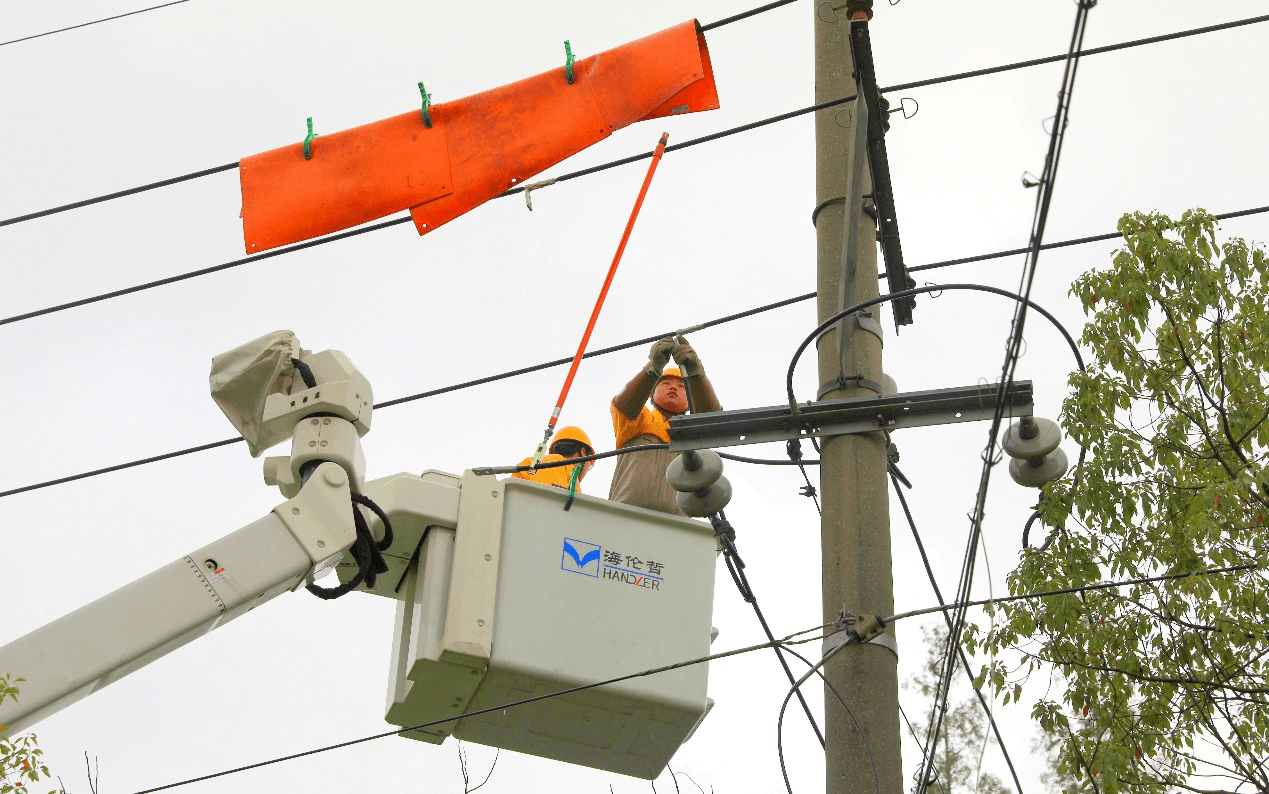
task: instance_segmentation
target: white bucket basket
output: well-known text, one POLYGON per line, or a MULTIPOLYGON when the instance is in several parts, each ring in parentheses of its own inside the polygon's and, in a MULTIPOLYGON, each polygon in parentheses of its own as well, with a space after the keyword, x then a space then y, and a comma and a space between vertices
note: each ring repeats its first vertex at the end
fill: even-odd
POLYGON ((446 736, 646 779, 656 778, 709 710, 706 663, 507 708, 511 703, 703 656, 709 654, 717 540, 706 523, 580 495, 565 512, 566 491, 517 479, 498 480, 466 473, 461 479, 442 474, 400 475, 368 484, 366 491, 388 512, 398 536, 388 553, 394 570, 371 591, 400 598, 386 718, 393 725, 407 727, 465 715, 461 718, 401 735, 440 744, 446 736), (460 486, 456 519, 452 523, 422 502, 444 502, 460 486))

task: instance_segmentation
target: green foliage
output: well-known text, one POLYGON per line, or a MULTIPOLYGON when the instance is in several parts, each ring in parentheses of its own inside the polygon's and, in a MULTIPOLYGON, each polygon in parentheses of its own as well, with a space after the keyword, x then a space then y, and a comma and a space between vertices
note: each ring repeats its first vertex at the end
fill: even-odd
MULTIPOLYGON (((1087 448, 1087 462, 1066 478, 1045 487, 1039 511, 1052 532, 1047 548, 1027 550, 1010 578, 1011 591, 1021 593, 1245 563, 1263 558, 1269 501, 1264 464, 1269 441, 1269 262, 1264 251, 1235 238, 1219 245, 1213 216, 1195 209, 1176 221, 1157 214, 1126 214, 1118 224, 1127 246, 1116 253, 1109 269, 1086 272, 1070 288, 1089 317, 1080 341, 1092 357, 1086 373, 1073 373, 1061 420, 1071 439, 1087 448)), ((999 608, 996 630, 978 639, 1001 654, 1011 648, 1026 661, 1018 677, 993 681, 998 691, 1010 689, 1031 674, 1055 667, 1067 683, 1061 700, 1043 699, 1033 709, 1033 717, 1061 746, 1059 769, 1072 791, 1130 792, 1269 790, 1269 705, 1266 579, 1258 569, 1012 603, 999 608)))
MULTIPOLYGON (((30 784, 49 778, 49 772, 42 762, 42 752, 39 748, 34 734, 7 736, 7 729, 0 725, 0 794, 10 794, 28 791, 30 784)), ((7 699, 17 700, 18 690, 17 686, 23 679, 12 679, 8 673, 0 672, 0 703, 7 699)), ((57 794, 55 789, 48 794, 57 794)))

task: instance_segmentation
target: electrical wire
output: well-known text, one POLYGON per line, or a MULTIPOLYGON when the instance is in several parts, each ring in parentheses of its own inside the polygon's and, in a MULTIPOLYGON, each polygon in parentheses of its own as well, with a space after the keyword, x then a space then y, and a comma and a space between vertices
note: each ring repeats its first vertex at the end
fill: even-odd
POLYGON ((3 220, 0 220, 0 227, 14 224, 123 197, 238 168, 240 163, 235 162, 163 180, 144 185, 31 213, 3 220))
MULTIPOLYGON (((242 442, 242 437, 234 437, 153 456, 1 491, 0 498, 58 485, 242 442)), ((380 409, 461 390, 566 364, 571 361, 571 356, 377 403, 373 407, 380 409)), ((812 292, 733 314, 691 327, 693 331, 717 326, 812 299, 817 295, 812 292)), ((1018 300, 1018 296, 996 288, 982 285, 932 285, 894 294, 898 298, 906 294, 917 294, 944 289, 966 289, 995 293, 1018 300)), ((617 345, 588 352, 585 357, 590 358, 637 347, 665 337, 668 333, 661 333, 617 345)), ((1068 342, 1081 369, 1085 367, 1077 345, 1065 328, 1048 312, 1033 304, 1034 308, 1056 325, 1068 342)), ((813 336, 800 347, 790 366, 787 385, 792 400, 792 373, 799 357, 813 336)), ((891 296, 882 296, 865 304, 846 310, 847 314, 887 300, 891 296)), ((826 322, 834 323, 839 316, 835 315, 826 322)), ((1082 448, 1080 459, 1082 463, 1085 452, 1082 448)), ((770 465, 787 465, 783 461, 770 465)), ((743 462, 757 462, 755 458, 743 462)))
POLYGON ((879 296, 843 309, 831 315, 822 322, 800 343, 793 356, 786 374, 786 392, 790 406, 795 414, 799 409, 793 386, 793 378, 797 363, 809 345, 824 331, 840 319, 863 309, 901 298, 938 291, 977 291, 1001 296, 1017 301, 1026 301, 1030 309, 1036 311, 1051 322, 1064 338, 1072 351, 1081 370, 1085 368, 1082 356, 1075 340, 1055 316, 1034 302, 1006 290, 987 285, 958 283, 954 284, 928 285, 879 296))
MULTIPOLYGON (((997 463, 997 441, 1005 415, 1005 395, 1013 386, 1022 346, 1032 288, 1035 282, 1044 235, 1053 198, 1070 112, 1090 12, 1097 0, 1077 0, 1074 25, 1063 71, 1046 154, 1028 240, 1029 249, 1018 284, 1018 292, 1023 299, 1016 304, 1005 346, 1005 359, 996 388, 996 404, 987 433, 987 442, 982 451, 982 464, 970 518, 970 527, 957 588, 956 601, 967 600, 971 593, 991 477, 991 470, 997 463)), ((958 653, 961 649, 961 638, 968 609, 956 610, 948 622, 947 651, 935 696, 935 705, 930 714, 930 748, 937 748, 958 653)), ((926 780, 934 767, 934 756, 932 752, 929 758, 923 758, 923 774, 915 794, 925 794, 926 780)))
MULTIPOLYGON (((1031 249, 1028 247, 977 255, 911 267, 907 268, 910 272, 934 269, 1029 253, 1031 249)), ((1042 244, 1039 250, 1046 250, 1112 240, 1123 236, 1116 231, 1108 233, 1042 244)), ((1215 220, 1224 220, 1269 212, 1269 206, 1259 207, 1215 215, 1215 220)), ((878 280, 886 277, 885 271, 878 273, 878 280)))
POLYGON ((800 644, 822 639, 818 637, 797 640, 792 639, 826 627, 819 626, 797 632, 777 641, 757 644, 645 670, 549 693, 514 701, 501 705, 471 711, 437 720, 370 735, 355 739, 192 778, 139 791, 133 794, 149 794, 296 759, 405 733, 455 722, 462 719, 478 716, 613 684, 766 649, 778 645, 800 644))
POLYGON ((799 460, 801 461, 778 459, 760 459, 740 456, 728 453, 718 452, 717 454, 722 458, 739 462, 752 464, 781 466, 802 465, 820 465, 820 460, 799 460))
POLYGON ((611 457, 638 452, 669 449, 669 443, 651 443, 625 447, 589 455, 566 458, 558 461, 542 462, 536 465, 529 464, 525 465, 485 467, 477 467, 472 469, 473 473, 481 476, 503 474, 512 474, 544 469, 568 466, 605 459, 611 457))
MULTIPOLYGON (((879 88, 880 93, 890 93, 984 76, 1062 61, 1066 55, 1056 55, 920 80, 879 88)), ((1269 21, 1269 14, 1229 22, 1087 49, 1082 53, 1084 57, 1224 30, 1269 21)), ((238 162, 184 176, 69 204, 0 221, 0 226, 36 218, 109 200, 237 167, 238 162)), ((669 147, 667 151, 682 148, 791 118, 853 100, 851 96, 812 106, 669 147)), ((648 155, 639 154, 562 176, 555 181, 562 181, 638 161, 648 155)), ((706 26, 707 30, 783 5, 794 0, 782 0, 706 26)), ((521 192, 524 188, 518 187, 499 195, 506 196, 521 192)))
POLYGON ((776 1, 723 19, 718 21, 701 26, 700 31, 704 32, 733 23, 782 6, 790 4, 797 0, 776 0, 776 1))
POLYGON ((1188 571, 1127 580, 1123 580, 1087 585, 984 599, 962 601, 898 613, 883 618, 885 623, 928 614, 977 606, 993 605, 1017 601, 1056 596, 1074 594, 1133 585, 1187 578, 1193 576, 1203 576, 1257 569, 1262 567, 1261 562, 1250 562, 1237 565, 1188 571))
MULTIPOLYGON (((913 516, 899 483, 899 473, 894 463, 888 463, 889 473, 892 484, 908 523, 931 586, 940 605, 945 603, 913 516)), ((959 659, 966 675, 988 720, 1019 794, 1024 794, 1019 778, 1003 738, 990 707, 980 688, 974 685, 974 675, 970 667, 968 658, 963 648, 957 645, 959 659)), ((945 621, 950 632, 952 627, 950 618, 944 613, 945 621)), ((924 759, 927 755, 927 748, 922 746, 924 759)))
POLYGON ((83 23, 60 29, 3 42, 0 42, 0 46, 4 46, 69 31, 151 11, 187 2, 189 0, 174 0, 163 4, 83 23))
MULTIPOLYGON (((783 650, 797 658, 809 667, 811 672, 820 678, 822 682, 829 690, 858 728, 858 722, 846 700, 821 671, 822 663, 818 664, 813 663, 799 653, 788 647, 782 646, 783 650)), ((777 730, 778 752, 783 762, 781 725, 778 721, 777 730)), ((867 747, 866 736, 864 742, 867 747)), ((786 786, 788 785, 786 772, 786 786)), ((875 773, 875 760, 874 762, 874 775, 875 773)))
MULTIPOLYGON (((1228 22, 1086 49, 1080 52, 1080 58, 1205 34, 1269 21, 1269 15, 1261 15, 1228 22)), ((1069 53, 1062 54, 958 73, 956 74, 899 84, 880 89, 883 93, 894 92, 989 75, 1041 65, 1066 61, 1069 53)))
MULTIPOLYGON (((999 433, 1006 411, 1006 395, 1013 386, 1036 271, 1048 215, 1051 206, 1065 134, 1069 121, 1069 113, 1089 12, 1097 0, 1077 0, 1077 10, 1067 54, 1055 112, 1029 236, 1029 250, 1023 267, 1018 290, 1021 300, 1017 301, 1006 344, 1006 352, 996 390, 996 401, 988 431, 973 508, 970 513, 970 526, 955 596, 956 601, 967 600, 972 590, 987 496, 992 470, 998 461, 997 448, 999 433)), ((915 794, 925 794, 935 763, 935 754, 945 714, 954 671, 961 647, 961 638, 968 609, 958 609, 951 617, 943 665, 931 710, 927 735, 931 752, 922 762, 922 774, 915 794)))
POLYGON ((10 324, 90 304, 221 271, 262 260, 410 222, 410 215, 400 217, 315 239, 290 246, 260 253, 224 263, 73 301, 22 314, 0 319, 0 325, 10 324))
MULTIPOLYGON (((709 519, 722 548, 724 561, 731 577, 744 601, 752 606, 763 630, 769 641, 775 642, 774 635, 759 605, 755 594, 745 572, 746 566, 735 545, 735 531, 727 520, 724 511, 720 510, 710 515, 709 519)), ((799 689, 796 694, 807 718, 822 748, 826 747, 824 736, 812 713, 808 703, 799 689)), ((794 684, 793 673, 778 646, 774 648, 777 657, 790 683, 794 684)))
MULTIPOLYGON (((32 318, 192 278, 340 239, 408 222, 411 218, 404 216, 381 223, 218 265, 2 319, 0 325, 32 318)), ((0 221, 1 227, 99 203, 236 168, 239 163, 231 163, 121 191, 11 218, 0 221)), ((851 95, 788 112, 666 147, 667 152, 690 147, 839 105, 854 100, 855 96, 851 95)), ((1269 21, 1269 14, 1211 26, 1109 45, 1084 51, 1082 57, 1269 21)), ((1052 56, 880 88, 881 94, 950 82, 1059 61, 1066 56, 1052 56)), ((554 182, 561 182, 640 161, 652 155, 645 152, 554 177, 554 182)), ((1022 249, 910 268, 910 272, 1020 253, 1027 249, 1022 249)), ((714 27, 784 4, 773 3, 751 12, 711 25, 714 27)), ((525 187, 516 187, 496 196, 500 198, 521 193, 525 187)), ((1067 245, 1096 240, 1067 241, 1067 245)), ((1264 212, 1268 207, 1243 213, 1264 212)), ((1112 239, 1113 234, 1100 239, 1112 239)))
MULTIPOLYGON (((261 253, 225 263, 50 307, 0 319, 0 325, 13 323, 190 279, 287 253, 410 222, 409 215, 396 218, 288 247, 261 253)), ((909 267, 909 272, 941 268, 1028 253, 1029 248, 1019 248, 909 267)), ((1040 250, 1047 250, 1110 240, 1121 237, 1119 231, 1043 244, 1040 250)), ((1269 212, 1269 205, 1214 215, 1217 220, 1226 220, 1269 212)), ((116 194, 124 195, 183 180, 197 175, 190 175, 116 194)), ((58 208, 33 215, 1 222, 0 226, 30 217, 35 217, 64 209, 58 208)), ((213 173, 237 167, 231 164, 200 173, 213 173)), ((64 207, 68 209, 94 202, 90 201, 64 207)), ((887 275, 881 271, 877 277, 882 280, 887 275)), ((816 297, 814 292, 801 299, 816 297)))
MULTIPOLYGON (((242 437, 235 437, 167 453, 16 488, 0 492, 0 498, 139 466, 242 442, 242 437)), ((373 408, 381 409, 457 391, 567 364, 571 361, 571 356, 538 364, 376 403, 373 408)), ((718 326, 809 300, 817 294, 812 292, 757 307, 691 326, 689 330, 696 331, 718 326)), ((654 335, 612 346, 587 352, 585 359, 646 345, 675 332, 654 335)))
MULTIPOLYGON (((855 644, 856 636, 849 633, 844 641, 833 648, 827 653, 804 675, 795 682, 783 700, 777 720, 777 750, 787 794, 793 794, 783 753, 782 736, 783 718, 789 702, 795 692, 800 692, 800 686, 846 646, 855 644)), ((875 760, 866 736, 853 712, 843 698, 841 702, 860 737, 866 754, 870 763, 874 782, 875 794, 880 794, 881 788, 875 760)))

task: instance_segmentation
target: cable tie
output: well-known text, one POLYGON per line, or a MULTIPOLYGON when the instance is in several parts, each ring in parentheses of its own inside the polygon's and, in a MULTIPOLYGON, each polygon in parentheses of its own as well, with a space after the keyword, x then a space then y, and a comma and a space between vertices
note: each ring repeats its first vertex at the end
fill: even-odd
POLYGON ((524 194, 526 206, 529 211, 533 210, 531 198, 531 192, 537 189, 547 187, 555 184, 559 179, 554 177, 549 179, 543 180, 522 186, 524 194))

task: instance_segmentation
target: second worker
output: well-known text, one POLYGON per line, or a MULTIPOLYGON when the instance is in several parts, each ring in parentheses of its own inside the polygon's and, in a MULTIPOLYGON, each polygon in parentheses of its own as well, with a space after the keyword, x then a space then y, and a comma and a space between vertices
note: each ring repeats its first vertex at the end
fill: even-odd
MULTIPOLYGON (((660 339, 652 345, 647 363, 612 401, 611 410, 617 449, 669 442, 669 421, 671 417, 687 413, 690 404, 695 414, 722 410, 711 383, 705 374, 698 355, 683 337, 660 339), (666 369, 672 357, 678 367, 666 369)), ((681 515, 676 502, 676 492, 666 480, 666 469, 676 453, 658 449, 618 456, 609 496, 609 500, 662 512, 681 515)))

